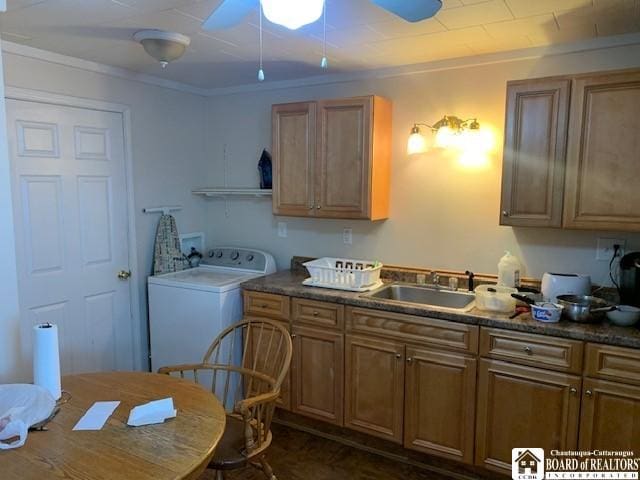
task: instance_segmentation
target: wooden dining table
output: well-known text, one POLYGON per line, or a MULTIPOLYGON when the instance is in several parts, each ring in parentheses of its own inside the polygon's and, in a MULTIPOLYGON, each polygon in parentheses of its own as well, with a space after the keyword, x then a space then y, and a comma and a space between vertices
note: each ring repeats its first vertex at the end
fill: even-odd
POLYGON ((5 480, 44 480, 51 479, 80 480, 100 479, 109 480, 132 479, 138 480, 197 479, 206 468, 224 431, 226 418, 223 406, 213 394, 191 381, 159 374, 136 372, 110 372, 70 375, 62 378, 62 388, 70 396, 68 402, 61 405, 60 411, 46 426, 47 430, 30 432, 24 446, 16 449, 0 451, 0 479, 5 480), (126 423, 131 409, 136 405, 172 396, 178 416, 159 424, 131 428, 126 423), (72 431, 73 427, 95 401, 117 401, 121 402, 102 429, 94 431, 72 431))

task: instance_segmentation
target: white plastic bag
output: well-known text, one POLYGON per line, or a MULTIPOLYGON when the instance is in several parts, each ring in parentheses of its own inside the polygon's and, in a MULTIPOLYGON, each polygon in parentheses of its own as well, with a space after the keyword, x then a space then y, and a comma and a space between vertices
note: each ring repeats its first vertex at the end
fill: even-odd
POLYGON ((0 450, 17 448, 25 444, 29 427, 46 419, 52 414, 56 404, 55 400, 49 391, 39 386, 28 384, 6 384, 0 386, 0 450), (14 437, 19 437, 11 443, 4 442, 14 437))

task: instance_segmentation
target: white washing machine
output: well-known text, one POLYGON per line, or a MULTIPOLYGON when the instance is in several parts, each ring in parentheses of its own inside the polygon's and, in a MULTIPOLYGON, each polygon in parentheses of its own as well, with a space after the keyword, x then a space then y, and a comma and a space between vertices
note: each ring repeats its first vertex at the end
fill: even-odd
POLYGON ((243 305, 240 284, 246 280, 276 272, 275 263, 272 255, 259 250, 229 247, 219 247, 209 251, 209 258, 198 267, 178 272, 148 277, 150 354, 152 371, 156 372, 159 367, 170 365, 201 362, 206 351, 218 334, 226 327, 240 320, 243 314, 243 305))

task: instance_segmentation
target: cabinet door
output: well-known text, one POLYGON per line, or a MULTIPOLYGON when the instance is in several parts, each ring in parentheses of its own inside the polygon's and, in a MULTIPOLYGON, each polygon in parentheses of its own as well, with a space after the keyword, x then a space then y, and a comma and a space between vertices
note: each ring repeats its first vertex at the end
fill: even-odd
POLYGON ((502 195, 500 221, 500 225, 561 227, 562 216, 566 143, 569 102, 570 81, 559 79, 508 82, 505 128, 505 141, 503 157, 502 195))
POLYGON ((473 454, 475 419, 476 375, 477 359, 461 354, 440 352, 436 350, 411 348, 407 347, 407 362, 405 396, 405 426, 404 447, 473 464, 473 454))
POLYGON ((393 441, 398 443, 402 443, 403 406, 404 392, 404 345, 398 342, 377 340, 356 336, 346 335, 345 353, 345 426, 357 430, 393 441))
MULTIPOLYGON (((273 371, 272 366, 277 359, 272 354, 275 347, 272 343, 266 341, 274 330, 266 326, 261 331, 253 329, 249 332, 249 339, 246 338, 247 333, 245 328, 245 342, 247 350, 244 356, 244 365, 248 368, 253 368, 257 365, 263 371, 273 371)), ((290 376, 291 372, 291 366, 282 383, 280 397, 276 400, 277 406, 285 410, 290 410, 291 406, 290 376)), ((289 330, 289 326, 288 322, 282 322, 282 325, 289 330)), ((249 318, 259 321, 259 317, 245 317, 245 320, 249 318)))
POLYGON ((273 164, 273 213, 277 215, 310 216, 314 214, 314 167, 316 152, 316 125, 317 115, 315 102, 306 102, 289 104, 277 105, 272 106, 272 142, 273 164))
POLYGON ((572 89, 571 116, 568 146, 564 225, 569 228, 599 229, 640 231, 640 143, 638 135, 640 128, 640 70, 632 73, 605 74, 581 77, 574 80, 572 89))
POLYGON ((545 449, 572 450, 577 447, 581 378, 576 376, 509 364, 503 362, 483 359, 480 362, 476 433, 476 463, 481 466, 508 474, 511 470, 511 449, 532 446, 545 449))
POLYGON ((640 452, 640 387, 621 384, 599 380, 585 379, 584 383, 580 431, 580 449, 589 450, 598 449, 640 452))
POLYGON ((293 325, 292 330, 293 343, 292 380, 292 410, 297 413, 339 425, 343 424, 344 342, 343 334, 315 328, 293 325))
POLYGON ((319 124, 319 133, 317 141, 318 157, 316 168, 317 189, 316 198, 316 216, 339 218, 368 218, 371 191, 370 166, 371 157, 370 146, 373 97, 358 98, 320 101, 318 106, 319 124))

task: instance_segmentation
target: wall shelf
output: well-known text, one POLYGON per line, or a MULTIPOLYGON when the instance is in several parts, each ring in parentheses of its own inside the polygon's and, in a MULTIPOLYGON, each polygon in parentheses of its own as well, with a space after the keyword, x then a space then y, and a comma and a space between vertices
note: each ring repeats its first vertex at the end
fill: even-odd
POLYGON ((272 189, 260 189, 244 188, 220 187, 218 188, 203 188, 192 191, 192 194, 208 197, 222 197, 226 198, 235 197, 272 197, 272 189))

